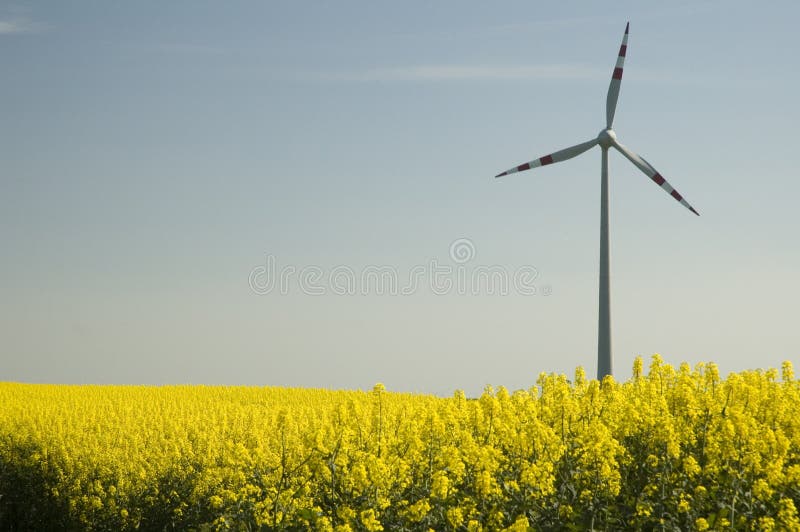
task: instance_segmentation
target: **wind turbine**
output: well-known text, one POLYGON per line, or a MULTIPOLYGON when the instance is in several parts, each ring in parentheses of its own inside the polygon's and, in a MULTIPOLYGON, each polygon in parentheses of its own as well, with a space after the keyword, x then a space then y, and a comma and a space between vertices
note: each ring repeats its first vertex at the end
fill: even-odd
POLYGON ((608 211, 609 196, 608 183, 608 150, 612 147, 621 153, 654 182, 695 215, 700 215, 665 178, 643 158, 619 142, 612 127, 620 88, 627 48, 629 29, 629 22, 626 27, 607 95, 606 110, 606 126, 595 139, 555 152, 522 164, 497 175, 497 178, 514 173, 571 159, 597 145, 601 147, 601 210, 600 235, 599 298, 598 348, 597 376, 599 381, 606 375, 612 375, 611 337, 610 328, 609 244, 608 211))

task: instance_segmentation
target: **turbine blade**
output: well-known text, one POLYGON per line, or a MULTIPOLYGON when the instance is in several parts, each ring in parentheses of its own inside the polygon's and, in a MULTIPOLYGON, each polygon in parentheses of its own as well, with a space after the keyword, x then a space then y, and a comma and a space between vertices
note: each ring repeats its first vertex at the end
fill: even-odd
POLYGON ((567 160, 575 157, 595 146, 598 142, 597 138, 589 141, 573 146, 533 160, 510 169, 495 176, 497 178, 518 172, 567 160))
POLYGON ((661 176, 659 172, 655 169, 644 159, 631 150, 616 141, 613 146, 652 180, 669 194, 676 200, 693 213, 699 217, 699 214, 683 197, 680 193, 676 190, 661 176))
POLYGON ((627 23, 625 31, 615 67, 607 94, 607 128, 612 128, 617 102, 619 95, 624 64, 626 55, 629 30, 629 23, 627 23))

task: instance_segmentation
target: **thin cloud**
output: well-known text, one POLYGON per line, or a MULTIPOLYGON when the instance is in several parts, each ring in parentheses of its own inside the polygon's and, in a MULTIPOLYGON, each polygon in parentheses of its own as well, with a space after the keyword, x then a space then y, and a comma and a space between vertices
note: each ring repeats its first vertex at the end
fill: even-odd
POLYGON ((594 79, 609 74, 599 68, 582 65, 541 65, 537 66, 515 65, 499 66, 477 65, 429 65, 398 67, 386 67, 346 72, 319 72, 301 76, 301 77, 326 81, 362 82, 421 81, 433 82, 440 81, 525 80, 594 79))
MULTIPOLYGON (((279 77, 303 81, 357 83, 382 82, 447 82, 514 81, 610 80, 613 69, 604 67, 578 64, 554 64, 552 65, 508 65, 502 66, 480 65, 426 65, 395 67, 378 67, 360 70, 340 71, 312 71, 285 73, 279 77)), ((665 70, 638 67, 624 76, 628 83, 641 83, 680 86, 714 86, 731 81, 709 74, 695 74, 691 76, 665 70)))
POLYGON ((219 54, 225 52, 222 48, 210 45, 193 43, 166 42, 160 43, 140 43, 127 45, 129 48, 149 53, 180 54, 190 55, 219 54))
POLYGON ((48 26, 22 18, 17 18, 15 19, 0 19, 0 35, 29 34, 34 33, 38 33, 45 30, 48 26))

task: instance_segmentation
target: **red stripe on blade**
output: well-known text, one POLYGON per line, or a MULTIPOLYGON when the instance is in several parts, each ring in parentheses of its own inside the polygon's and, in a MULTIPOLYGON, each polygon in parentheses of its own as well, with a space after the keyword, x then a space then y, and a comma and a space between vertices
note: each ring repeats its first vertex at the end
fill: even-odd
POLYGON ((553 163, 553 159, 551 155, 550 155, 545 156, 540 158, 540 163, 542 166, 547 165, 553 163))
POLYGON ((621 68, 615 68, 612 77, 612 79, 622 79, 623 69, 621 68))
POLYGON ((671 192, 672 198, 673 196, 676 200, 680 201, 683 199, 681 195, 675 190, 674 190, 671 192))
POLYGON ((620 50, 618 55, 621 57, 625 57, 626 56, 626 52, 627 46, 623 44, 622 46, 621 44, 620 50))
POLYGON ((651 179, 657 184, 660 186, 665 182, 665 180, 660 174, 656 173, 651 179))
POLYGON ((526 164, 519 165, 517 168, 518 171, 522 171, 530 169, 530 163, 524 163, 526 164))

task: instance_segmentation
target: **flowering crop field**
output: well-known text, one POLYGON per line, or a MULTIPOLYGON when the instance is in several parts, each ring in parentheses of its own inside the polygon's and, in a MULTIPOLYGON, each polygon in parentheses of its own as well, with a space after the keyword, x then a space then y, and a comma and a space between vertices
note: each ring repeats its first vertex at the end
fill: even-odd
POLYGON ((721 379, 714 364, 672 367, 655 355, 647 373, 638 359, 629 382, 589 381, 580 367, 573 378, 542 374, 532 389, 511 393, 489 387, 474 401, 457 392, 448 398, 387 392, 380 383, 370 392, 262 387, 180 386, 85 386, 0 383, 0 530, 353 530, 656 530, 800 530, 800 386, 788 361, 778 370, 741 372, 721 379))

